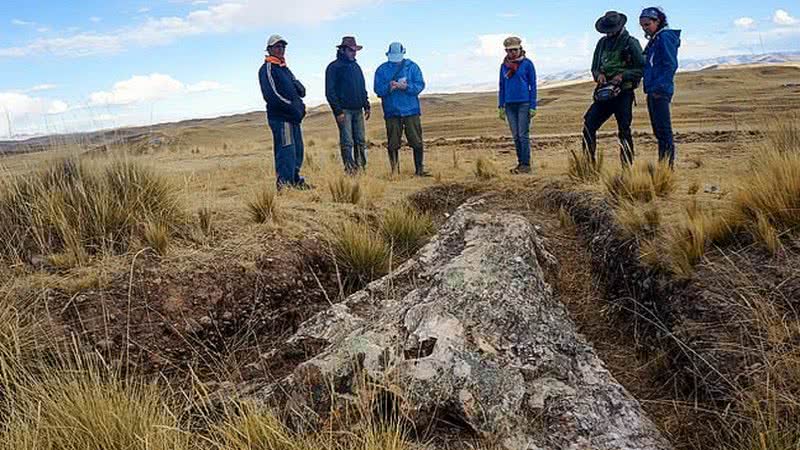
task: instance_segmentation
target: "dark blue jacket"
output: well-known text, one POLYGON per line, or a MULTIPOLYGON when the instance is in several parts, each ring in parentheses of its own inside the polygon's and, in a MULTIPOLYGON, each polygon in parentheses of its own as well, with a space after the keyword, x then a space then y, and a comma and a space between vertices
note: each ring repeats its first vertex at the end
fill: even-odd
POLYGON ((673 30, 665 28, 655 34, 648 43, 644 51, 645 62, 643 84, 645 93, 672 96, 674 92, 674 76, 678 68, 678 49, 680 45, 680 30, 673 30))
POLYGON ((300 123, 305 116, 306 109, 302 99, 305 95, 305 88, 294 76, 289 69, 266 61, 259 70, 259 79, 263 98, 266 102, 268 118, 272 120, 281 120, 293 123, 300 123))
POLYGON ((326 97, 334 115, 339 115, 344 109, 353 110, 369 110, 370 106, 363 73, 360 67, 356 61, 349 61, 341 52, 337 54, 337 59, 328 65, 326 70, 325 83, 326 97))
POLYGON ((503 108, 508 103, 519 103, 530 102, 530 109, 537 109, 537 84, 535 67, 532 61, 528 58, 524 58, 515 74, 510 79, 505 76, 509 69, 501 63, 499 85, 498 107, 503 108))
POLYGON ((417 64, 408 59, 404 59, 401 68, 397 63, 385 62, 375 71, 374 88, 376 95, 382 99, 382 105, 385 118, 417 116, 421 114, 420 104, 418 96, 425 89, 425 84, 422 73, 417 64), (390 88, 390 81, 398 81, 405 78, 408 86, 405 90, 397 89, 393 91, 390 88))

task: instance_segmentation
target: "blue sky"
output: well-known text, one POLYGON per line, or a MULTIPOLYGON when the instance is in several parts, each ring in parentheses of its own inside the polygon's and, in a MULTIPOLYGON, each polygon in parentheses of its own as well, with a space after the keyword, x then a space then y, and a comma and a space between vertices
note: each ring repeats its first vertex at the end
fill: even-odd
MULTIPOLYGON (((342 36, 352 33, 365 48, 358 57, 368 79, 383 60, 389 41, 400 40, 409 48, 407 56, 420 64, 431 92, 449 92, 485 88, 495 82, 502 52, 500 43, 507 34, 520 35, 540 74, 588 68, 598 35, 592 26, 605 9, 617 9, 630 15, 630 32, 641 38, 642 34, 635 21, 639 11, 650 3, 622 0, 606 4, 581 0, 548 1, 398 0, 84 0, 80 2, 45 0, 3 0, 0 4, 0 137, 94 129, 242 112, 263 108, 256 75, 263 58, 264 43, 269 33, 281 33, 289 42, 287 53, 288 65, 308 88, 310 105, 323 101, 324 70, 342 36)), ((741 54, 800 50, 800 4, 797 0, 727 1, 672 0, 656 2, 667 11, 672 27, 683 29, 682 59, 692 59, 741 54)))

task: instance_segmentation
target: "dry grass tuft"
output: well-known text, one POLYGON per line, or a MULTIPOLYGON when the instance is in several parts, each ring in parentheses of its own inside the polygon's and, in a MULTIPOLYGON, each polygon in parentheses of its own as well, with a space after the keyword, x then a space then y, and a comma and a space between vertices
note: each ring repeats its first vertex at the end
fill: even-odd
POLYGON ((622 201, 616 207, 615 212, 617 221, 629 235, 636 237, 645 236, 653 236, 659 231, 661 219, 661 215, 657 206, 653 205, 642 205, 629 201, 622 201))
POLYGON ((605 176, 603 180, 610 197, 617 202, 628 201, 650 202, 656 197, 666 197, 675 190, 676 182, 673 172, 665 162, 656 164, 639 160, 635 162, 632 168, 624 168, 617 174, 605 176))
POLYGON ((474 172, 474 174, 478 179, 483 180, 490 180, 499 177, 499 171, 495 163, 489 159, 482 156, 480 156, 476 161, 474 172))
POLYGON ((154 250, 158 254, 162 256, 166 255, 169 247, 170 239, 170 235, 168 227, 159 221, 152 221, 154 222, 149 222, 144 225, 143 238, 146 245, 154 250))
POLYGON ((570 178, 577 182, 586 183, 590 183, 598 181, 601 175, 604 162, 603 152, 598 152, 594 162, 585 151, 576 152, 571 148, 568 163, 568 174, 570 178))
POLYGON ((178 420, 163 399, 165 394, 153 385, 149 385, 129 380, 121 381, 112 376, 101 375, 99 369, 90 369, 82 371, 66 370, 45 379, 31 382, 15 396, 7 422, 0 438, 8 447, 22 450, 49 449, 71 450, 100 449, 118 450, 131 449, 173 450, 190 448, 187 433, 180 430, 178 420))
POLYGON ((558 213, 558 217, 561 228, 568 229, 572 229, 576 226, 573 218, 571 214, 567 210, 564 206, 560 206, 558 213))
POLYGON ((695 195, 699 192, 700 188, 700 184, 697 181, 693 181, 688 188, 687 193, 689 195, 695 195))
POLYGON ((199 227, 202 233, 206 236, 210 236, 213 232, 213 219, 211 211, 208 207, 202 207, 198 212, 198 219, 199 227))
POLYGON ((339 176, 336 180, 329 182, 328 187, 334 202, 341 203, 358 204, 362 197, 362 190, 359 182, 351 177, 343 176, 339 176))
POLYGON ((279 206, 276 191, 270 188, 265 188, 255 194, 255 198, 247 202, 247 209, 251 219, 256 223, 264 223, 270 220, 276 220, 279 213, 279 206))
POLYGON ((671 268, 675 274, 686 275, 691 273, 695 264, 703 257, 708 245, 715 243, 721 244, 732 237, 732 228, 722 215, 714 215, 694 202, 686 207, 686 213, 683 221, 669 232, 666 241, 670 243, 667 250, 670 260, 671 268))
POLYGON ((388 272, 390 261, 390 250, 384 241, 381 235, 370 229, 368 225, 348 221, 333 229, 329 238, 334 257, 342 274, 344 284, 349 288, 361 287, 372 280, 384 275, 388 272))
POLYGON ((178 233, 187 222, 177 189, 154 171, 142 165, 127 161, 116 161, 109 163, 89 163, 74 159, 65 159, 53 163, 41 171, 4 180, 0 184, 0 257, 19 262, 28 260, 32 256, 59 253, 69 254, 78 262, 85 261, 87 255, 120 253, 129 250, 136 237, 142 237, 144 225, 152 220, 159 220, 171 235, 178 233))
POLYGON ((434 229, 432 220, 429 215, 421 213, 407 205, 401 205, 388 210, 384 215, 380 223, 380 230, 382 235, 392 250, 393 254, 402 257, 409 257, 424 245, 425 240, 432 234, 434 229))

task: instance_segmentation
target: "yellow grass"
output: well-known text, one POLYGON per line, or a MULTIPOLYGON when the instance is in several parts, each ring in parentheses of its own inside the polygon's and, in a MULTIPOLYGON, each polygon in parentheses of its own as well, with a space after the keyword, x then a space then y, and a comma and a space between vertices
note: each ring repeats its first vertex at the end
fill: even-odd
POLYGON ((384 238, 389 245, 395 255, 402 257, 410 256, 420 248, 424 242, 432 233, 434 228, 431 219, 427 214, 421 213, 406 205, 399 205, 387 211, 381 220, 380 226, 380 230, 384 238))
POLYGON ((372 280, 386 274, 389 268, 390 260, 390 250, 384 241, 381 235, 371 229, 368 225, 351 221, 347 221, 330 231, 329 241, 336 261, 343 278, 344 284, 351 287, 360 287, 372 280))
POLYGON ((277 197, 275 190, 268 188, 264 188, 256 193, 253 199, 249 200, 247 204, 248 213, 252 221, 256 223, 264 223, 268 221, 277 219, 279 212, 279 207, 277 197))
POLYGON ((10 261, 24 261, 35 255, 47 255, 55 253, 69 254, 76 262, 84 262, 88 255, 117 253, 129 250, 136 237, 142 237, 145 225, 152 220, 159 220, 168 236, 177 233, 184 224, 186 219, 177 189, 151 169, 139 163, 123 160, 100 164, 87 163, 76 159, 65 159, 53 163, 43 170, 10 178, 0 184, 0 255, 10 261))

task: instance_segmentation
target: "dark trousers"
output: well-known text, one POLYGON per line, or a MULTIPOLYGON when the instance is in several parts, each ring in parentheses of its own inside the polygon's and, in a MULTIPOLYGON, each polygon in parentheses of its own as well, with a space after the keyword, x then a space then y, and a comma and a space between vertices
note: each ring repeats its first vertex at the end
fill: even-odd
POLYGON ((673 136, 670 107, 671 101, 671 96, 667 96, 655 94, 649 94, 647 97, 647 104, 651 123, 653 131, 658 141, 658 153, 659 161, 668 161, 670 167, 673 167, 676 153, 673 136))
POLYGON ((304 157, 304 148, 301 125, 279 120, 270 119, 268 122, 273 134, 275 167, 277 181, 276 182, 278 189, 287 185, 291 186, 303 184, 304 180, 300 175, 300 170, 302 166, 304 157))
POLYGON ((399 173, 399 152, 402 142, 402 136, 404 133, 409 145, 413 150, 415 170, 416 175, 424 173, 423 151, 423 140, 421 122, 419 115, 404 117, 390 117, 385 119, 387 134, 389 161, 390 160, 391 171, 399 173))
POLYGON ((584 116, 583 139, 583 148, 595 162, 597 143, 597 132, 608 119, 613 115, 616 120, 618 128, 618 139, 620 147, 620 158, 623 166, 632 165, 634 158, 634 144, 631 129, 633 114, 634 92, 630 90, 623 90, 616 98, 603 102, 594 102, 584 116))
POLYGON ((530 134, 530 102, 524 102, 522 103, 507 103, 505 106, 506 115, 514 140, 519 166, 530 166, 531 151, 530 134))
POLYGON ((365 169, 367 162, 367 158, 365 136, 365 123, 363 111, 359 110, 343 110, 345 118, 342 124, 337 122, 340 134, 340 145, 342 160, 346 171, 351 174, 355 173, 360 169, 365 169))

